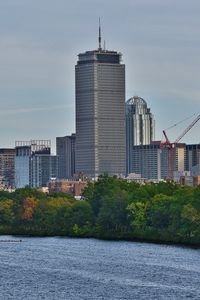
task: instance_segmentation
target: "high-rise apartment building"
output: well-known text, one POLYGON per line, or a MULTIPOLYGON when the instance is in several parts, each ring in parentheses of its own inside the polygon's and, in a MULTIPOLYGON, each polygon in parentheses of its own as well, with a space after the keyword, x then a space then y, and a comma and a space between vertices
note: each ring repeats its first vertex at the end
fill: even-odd
MULTIPOLYGON (((161 147, 161 141, 155 141, 148 145, 133 146, 132 151, 132 155, 130 169, 131 173, 141 174, 142 177, 152 180, 159 180, 168 178, 168 170, 169 166, 168 153, 168 147, 161 147)), ((173 171, 184 171, 185 144, 178 143, 174 149, 173 171)))
POLYGON ((126 139, 127 161, 127 173, 131 173, 131 168, 133 156, 133 147, 141 145, 148 145, 155 140, 155 122, 154 117, 147 105, 146 101, 140 97, 136 96, 130 98, 126 103, 126 139))
POLYGON ((15 162, 15 184, 16 188, 22 188, 27 186, 35 188, 38 187, 47 186, 48 182, 51 177, 57 177, 57 157, 51 155, 51 144, 49 140, 32 140, 30 141, 17 141, 15 144, 16 153, 15 162))
POLYGON ((6 186, 9 187, 13 188, 15 185, 15 149, 9 148, 4 148, 0 149, 0 176, 5 183, 6 186))
POLYGON ((143 145, 133 146, 132 149, 131 154, 132 156, 130 161, 131 161, 130 169, 129 173, 134 173, 139 174, 144 178, 154 180, 159 180, 165 176, 167 175, 167 170, 168 169, 162 168, 163 158, 167 158, 167 153, 165 148, 161 154, 160 146, 160 142, 154 142, 154 143, 147 145, 143 145), (164 175, 163 170, 166 170, 164 175))
POLYGON ((57 137, 56 140, 56 153, 58 157, 58 179, 70 179, 74 176, 75 172, 75 146, 76 136, 77 135, 73 134, 71 136, 57 137))
POLYGON ((119 174, 125 174, 126 162, 125 127, 125 65, 121 63, 121 53, 107 50, 101 48, 101 36, 99 33, 99 47, 97 50, 87 51, 78 55, 78 61, 75 68, 76 86, 76 173, 80 172, 91 177, 97 177, 104 172, 110 175, 119 174))
POLYGON ((190 171, 194 166, 200 164, 200 144, 193 144, 189 145, 186 145, 186 149, 185 166, 185 170, 186 170, 190 171))

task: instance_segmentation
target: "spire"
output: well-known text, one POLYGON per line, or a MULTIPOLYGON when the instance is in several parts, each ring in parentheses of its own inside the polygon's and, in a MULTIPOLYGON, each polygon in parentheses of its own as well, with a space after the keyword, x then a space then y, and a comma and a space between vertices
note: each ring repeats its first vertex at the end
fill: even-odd
POLYGON ((99 18, 99 36, 98 40, 99 42, 99 46, 98 50, 102 51, 100 50, 102 50, 101 45, 101 29, 100 16, 99 18))

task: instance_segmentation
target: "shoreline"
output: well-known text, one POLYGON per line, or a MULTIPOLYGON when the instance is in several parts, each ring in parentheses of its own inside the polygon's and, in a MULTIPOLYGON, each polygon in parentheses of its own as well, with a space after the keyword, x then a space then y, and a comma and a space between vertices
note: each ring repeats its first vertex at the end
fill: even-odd
MULTIPOLYGON (((142 243, 153 244, 170 246, 183 247, 194 249, 200 249, 200 244, 181 242, 166 241, 153 239, 145 239, 133 237, 126 238, 120 237, 119 238, 115 237, 103 237, 91 235, 83 236, 71 234, 68 235, 64 234, 63 235, 59 234, 35 234, 31 233, 27 234, 23 234, 17 233, 18 234, 12 233, 4 233, 0 233, 0 236, 9 236, 25 238, 48 238, 52 237, 65 238, 92 239, 106 241, 121 242, 119 241, 138 243, 142 243)), ((19 243, 24 241, 22 239, 18 240, 0 240, 0 243, 19 243)))

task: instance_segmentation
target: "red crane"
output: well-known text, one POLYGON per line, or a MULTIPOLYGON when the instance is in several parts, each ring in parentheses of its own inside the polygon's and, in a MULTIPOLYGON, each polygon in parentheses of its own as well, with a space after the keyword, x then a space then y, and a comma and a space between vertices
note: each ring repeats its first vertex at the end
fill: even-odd
POLYGON ((161 142, 160 148, 163 149, 164 145, 168 150, 168 179, 172 179, 173 178, 173 174, 174 156, 174 149, 176 145, 187 133, 199 120, 200 118, 200 113, 193 121, 179 136, 175 141, 171 143, 170 140, 169 140, 165 130, 163 130, 164 138, 165 136, 165 141, 161 142))

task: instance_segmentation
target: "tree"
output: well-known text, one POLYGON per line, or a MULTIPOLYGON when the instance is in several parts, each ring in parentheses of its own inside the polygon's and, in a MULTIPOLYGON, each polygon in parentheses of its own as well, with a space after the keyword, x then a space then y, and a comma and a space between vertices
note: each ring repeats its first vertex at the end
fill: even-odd
POLYGON ((137 203, 132 203, 128 205, 127 210, 130 218, 130 222, 132 229, 137 231, 140 230, 144 230, 146 227, 146 209, 147 205, 143 202, 135 202, 137 203))
POLYGON ((9 200, 1 200, 0 203, 0 224, 3 225, 12 225, 13 223, 14 218, 13 205, 13 201, 8 199, 9 200))
POLYGON ((182 209, 181 217, 182 219, 182 226, 180 232, 181 236, 185 239, 186 238, 194 238, 196 237, 200 242, 200 213, 189 203, 188 202, 182 209))
POLYGON ((102 199, 102 205, 99 211, 97 222, 103 229, 118 231, 124 231, 128 226, 127 210, 126 209, 129 202, 129 198, 127 192, 120 189, 120 187, 115 187, 112 191, 112 196, 108 195, 104 195, 102 199))
POLYGON ((27 222, 29 222, 33 221, 34 211, 36 207, 38 204, 39 200, 33 197, 27 197, 23 202, 23 210, 24 208, 22 215, 21 214, 21 219, 27 222))

